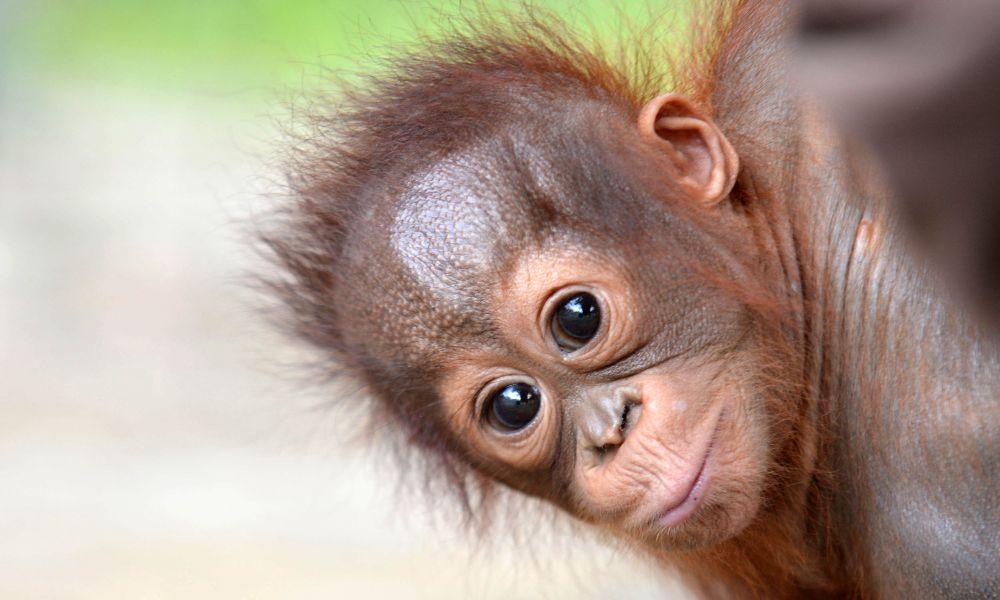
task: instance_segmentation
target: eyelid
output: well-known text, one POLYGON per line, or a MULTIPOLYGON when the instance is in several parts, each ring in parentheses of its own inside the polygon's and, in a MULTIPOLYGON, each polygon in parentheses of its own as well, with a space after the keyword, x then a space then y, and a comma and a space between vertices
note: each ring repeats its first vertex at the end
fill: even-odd
POLYGON ((643 353, 649 347, 649 343, 643 343, 614 358, 612 362, 603 366, 598 370, 591 373, 596 377, 608 377, 616 379, 624 379, 676 358, 671 356, 651 362, 643 353))
POLYGON ((499 382, 512 375, 500 375, 487 380, 477 388, 473 396, 472 411, 473 418, 476 420, 482 420, 484 414, 486 409, 486 403, 500 387, 499 382))

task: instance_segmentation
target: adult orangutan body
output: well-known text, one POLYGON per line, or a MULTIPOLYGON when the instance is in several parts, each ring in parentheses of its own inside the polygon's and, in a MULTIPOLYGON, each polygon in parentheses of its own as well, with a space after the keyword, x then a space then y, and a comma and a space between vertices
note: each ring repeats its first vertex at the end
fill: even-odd
POLYGON ((673 92, 663 94, 655 58, 639 62, 630 75, 538 22, 455 36, 407 60, 319 126, 320 137, 301 156, 292 175, 297 197, 285 229, 267 239, 290 275, 276 284, 297 318, 298 331, 368 386, 381 412, 463 486, 497 481, 560 506, 578 518, 632 541, 678 571, 706 596, 977 596, 997 594, 998 352, 939 293, 903 250, 876 182, 785 83, 780 40, 790 18, 783 7, 748 1, 725 15, 702 13, 701 45, 673 74, 673 92))

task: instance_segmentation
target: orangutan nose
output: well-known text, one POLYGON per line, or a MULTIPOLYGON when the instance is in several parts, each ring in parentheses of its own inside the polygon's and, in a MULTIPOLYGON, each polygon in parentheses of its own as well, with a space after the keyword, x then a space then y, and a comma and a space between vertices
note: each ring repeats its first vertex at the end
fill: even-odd
POLYGON ((642 408, 641 399, 636 391, 630 386, 607 387, 602 386, 584 396, 578 406, 576 417, 578 426, 581 448, 593 464, 600 464, 612 458, 617 450, 623 443, 637 422, 642 408))

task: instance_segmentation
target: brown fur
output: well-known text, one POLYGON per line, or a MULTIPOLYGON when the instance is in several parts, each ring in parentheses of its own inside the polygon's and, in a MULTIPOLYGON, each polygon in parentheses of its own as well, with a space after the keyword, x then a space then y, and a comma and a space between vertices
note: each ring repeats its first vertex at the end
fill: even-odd
MULTIPOLYGON (((879 185, 858 188, 853 179, 876 181, 856 165, 842 166, 850 154, 834 141, 781 82, 781 38, 793 19, 782 2, 702 3, 697 8, 686 53, 672 61, 650 27, 624 53, 582 43, 550 16, 537 12, 466 22, 451 34, 389 61, 393 66, 365 79, 310 116, 310 133, 297 143, 289 169, 289 203, 264 239, 285 276, 270 283, 288 307, 296 333, 323 353, 331 367, 363 382, 371 392, 377 423, 389 422, 408 442, 421 448, 471 511, 471 498, 491 499, 491 481, 469 468, 432 415, 432 400, 426 390, 414 389, 345 339, 344 316, 330 301, 343 286, 343 251, 354 222, 377 193, 396 188, 406 175, 489 133, 514 114, 562 97, 603 101, 633 122, 644 102, 668 88, 685 94, 720 124, 745 162, 731 201, 741 209, 750 230, 732 230, 693 210, 686 215, 730 257, 726 265, 705 265, 692 255, 687 262, 727 296, 750 308, 755 316, 748 335, 760 341, 752 359, 762 366, 761 392, 772 428, 768 440, 778 465, 765 492, 766 511, 739 536, 706 549, 659 555, 708 597, 738 593, 751 597, 877 596, 872 556, 863 553, 866 522, 846 508, 840 489, 847 484, 866 486, 858 451, 844 448, 857 434, 843 430, 843 413, 862 423, 862 435, 881 440, 899 431, 880 429, 886 421, 877 402, 841 403, 841 398, 874 398, 893 386, 866 371, 868 363, 892 360, 882 345, 859 351, 851 347, 859 321, 853 315, 871 302, 844 290, 882 255, 900 252, 881 235, 874 235, 863 256, 841 255, 854 246, 862 213, 878 232, 892 226, 879 185), (825 169, 825 160, 844 173, 846 203, 826 208, 804 186, 825 169)), ((876 322, 866 339, 894 335, 890 323, 876 322)))

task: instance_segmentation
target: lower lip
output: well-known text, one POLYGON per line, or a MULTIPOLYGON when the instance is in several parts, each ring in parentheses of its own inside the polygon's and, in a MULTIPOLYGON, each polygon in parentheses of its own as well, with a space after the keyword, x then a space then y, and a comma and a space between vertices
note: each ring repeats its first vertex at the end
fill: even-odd
POLYGON ((707 452, 694 483, 686 496, 680 503, 673 506, 658 515, 655 519, 655 523, 661 527, 668 527, 675 526, 686 520, 697 510, 705 496, 710 479, 707 468, 714 446, 714 438, 707 452))

